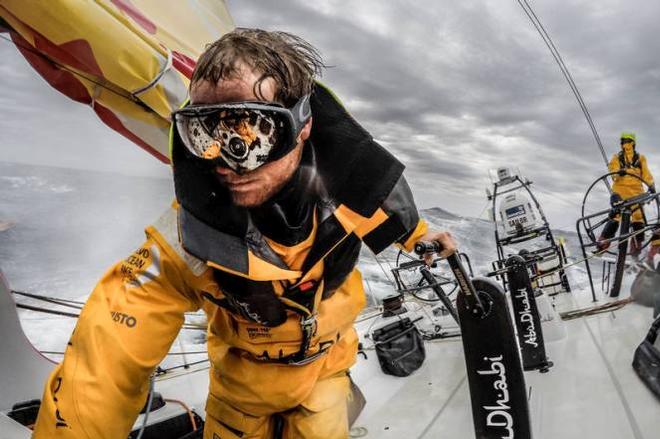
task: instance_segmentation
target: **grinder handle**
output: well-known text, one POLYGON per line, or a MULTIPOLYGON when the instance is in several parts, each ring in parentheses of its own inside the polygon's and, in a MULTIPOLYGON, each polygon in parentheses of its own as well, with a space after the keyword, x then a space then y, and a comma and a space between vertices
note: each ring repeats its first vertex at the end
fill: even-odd
MULTIPOLYGON (((466 306, 476 314, 483 315, 484 309, 477 293, 465 269, 457 251, 446 258, 458 284, 460 290, 465 298, 466 306)), ((424 241, 418 241, 414 247, 414 252, 420 256, 431 252, 438 253, 444 249, 439 242, 435 241, 428 242, 424 241)))

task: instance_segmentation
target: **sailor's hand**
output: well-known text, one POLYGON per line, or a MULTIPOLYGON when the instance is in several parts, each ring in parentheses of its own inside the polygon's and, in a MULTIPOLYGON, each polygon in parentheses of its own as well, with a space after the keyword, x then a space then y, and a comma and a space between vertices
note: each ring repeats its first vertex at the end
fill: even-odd
MULTIPOLYGON (((457 245, 449 231, 441 232, 429 230, 419 241, 431 242, 433 241, 438 242, 443 250, 439 254, 440 257, 445 258, 449 256, 457 251, 457 245)), ((423 257, 427 265, 431 265, 434 258, 434 253, 426 253, 423 257)))
POLYGON ((656 193, 656 191, 655 184, 650 184, 648 188, 648 192, 652 194, 656 193))

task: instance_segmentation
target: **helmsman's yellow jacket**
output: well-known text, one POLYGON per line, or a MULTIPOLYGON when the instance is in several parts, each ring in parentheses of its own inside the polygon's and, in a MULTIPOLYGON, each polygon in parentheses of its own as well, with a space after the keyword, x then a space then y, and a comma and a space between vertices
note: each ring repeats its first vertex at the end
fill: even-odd
MULTIPOLYGON (((617 153, 612 156, 608 166, 609 172, 617 172, 624 168, 628 174, 632 174, 642 179, 649 186, 654 184, 654 180, 648 168, 646 157, 641 154, 637 154, 637 160, 635 160, 634 154, 623 154, 617 153)), ((620 176, 616 174, 613 178, 614 182, 613 187, 613 191, 618 194, 624 199, 627 199, 640 194, 644 192, 644 187, 640 179, 629 175, 620 176)))

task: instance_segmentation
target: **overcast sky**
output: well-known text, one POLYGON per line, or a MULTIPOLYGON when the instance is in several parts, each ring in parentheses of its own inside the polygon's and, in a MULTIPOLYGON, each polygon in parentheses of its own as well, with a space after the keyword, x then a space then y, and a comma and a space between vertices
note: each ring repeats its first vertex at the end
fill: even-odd
MULTIPOLYGON (((603 161, 580 108, 550 54, 516 0, 484 0, 468 2, 408 1, 232 1, 227 2, 237 25, 290 31, 304 37, 321 51, 329 68, 322 79, 337 92, 351 113, 383 144, 407 165, 406 173, 420 207, 439 206, 463 215, 480 216, 486 202, 484 190, 489 183, 488 170, 503 166, 517 167, 535 183, 538 196, 554 226, 573 229, 582 195, 592 180, 606 171, 603 161)), ((608 155, 618 150, 619 131, 632 130, 638 134, 638 150, 648 156, 651 171, 660 174, 660 37, 660 2, 607 0, 546 0, 531 3, 559 50, 589 108, 608 155)), ((113 170, 127 173, 168 176, 168 169, 97 121, 89 109, 60 96, 39 79, 6 41, 0 41, 0 160, 113 170), (33 154, 35 144, 48 146, 57 156, 33 154)))

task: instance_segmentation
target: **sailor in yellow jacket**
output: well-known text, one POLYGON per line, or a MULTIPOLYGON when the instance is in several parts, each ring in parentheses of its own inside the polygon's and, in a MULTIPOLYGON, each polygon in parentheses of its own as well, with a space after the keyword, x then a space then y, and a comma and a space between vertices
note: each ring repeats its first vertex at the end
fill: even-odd
MULTIPOLYGON (((621 132, 621 151, 613 155, 608 166, 609 172, 626 171, 621 175, 613 175, 613 195, 625 200, 644 193, 646 189, 644 182, 651 191, 655 192, 654 180, 648 168, 646 157, 636 151, 636 135, 632 132, 621 132)), ((610 219, 605 225, 601 233, 598 244, 598 250, 606 250, 609 246, 608 239, 612 238, 618 230, 620 218, 616 217, 610 219)), ((644 218, 641 206, 637 206, 633 211, 631 217, 631 228, 635 231, 641 230, 644 226, 644 218)), ((630 242, 631 254, 638 255, 644 242, 644 233, 639 233, 630 242)))
POLYGON ((440 241, 446 255, 456 248, 449 233, 431 232, 420 218, 402 172, 404 166, 380 146, 345 110, 329 90, 313 80, 323 65, 314 47, 290 34, 238 28, 209 46, 201 57, 191 80, 190 103, 173 114, 171 152, 177 202, 157 221, 146 229, 147 242, 105 274, 86 303, 61 363, 48 378, 33 438, 125 439, 147 398, 149 377, 166 354, 184 322, 184 313, 204 308, 208 318, 208 349, 211 366, 204 439, 273 438, 275 415, 283 420, 283 438, 348 438, 347 403, 350 382, 346 372, 355 361, 358 339, 352 323, 366 302, 361 277, 355 266, 362 242, 377 253, 393 243, 409 250, 418 239, 440 241))

